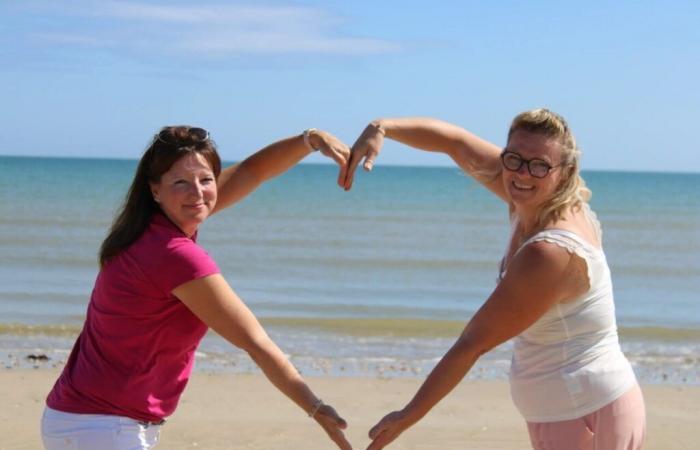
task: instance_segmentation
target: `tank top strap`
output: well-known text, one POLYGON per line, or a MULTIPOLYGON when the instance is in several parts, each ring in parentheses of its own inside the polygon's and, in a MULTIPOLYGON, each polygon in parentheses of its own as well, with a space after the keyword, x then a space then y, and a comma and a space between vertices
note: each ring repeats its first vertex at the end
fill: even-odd
POLYGON ((586 217, 592 225, 594 229, 597 238, 600 243, 602 243, 602 228, 599 220, 596 213, 593 211, 588 203, 583 203, 583 210, 586 217))
POLYGON ((524 242, 518 250, 518 252, 527 245, 531 243, 545 241, 560 246, 569 252, 577 255, 585 260, 595 257, 600 251, 594 247, 589 243, 584 240, 576 233, 567 230, 559 229, 548 229, 539 232, 524 242))

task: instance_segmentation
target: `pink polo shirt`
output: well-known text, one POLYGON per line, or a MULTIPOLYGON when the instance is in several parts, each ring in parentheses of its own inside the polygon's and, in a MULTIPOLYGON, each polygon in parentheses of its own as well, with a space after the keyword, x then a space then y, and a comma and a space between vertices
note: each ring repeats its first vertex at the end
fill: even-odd
POLYGON ((85 323, 64 369, 47 398, 47 406, 63 412, 119 415, 145 421, 158 421, 172 414, 187 383, 194 363, 195 351, 208 327, 171 293, 174 288, 189 281, 220 272, 217 265, 205 251, 195 243, 196 236, 190 239, 162 214, 156 213, 146 231, 132 245, 109 261, 98 274, 89 304, 85 323))

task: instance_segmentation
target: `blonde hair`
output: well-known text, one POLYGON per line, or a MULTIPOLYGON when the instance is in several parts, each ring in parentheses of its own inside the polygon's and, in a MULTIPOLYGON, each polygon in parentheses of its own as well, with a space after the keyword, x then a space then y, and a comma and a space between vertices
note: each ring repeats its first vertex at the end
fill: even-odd
POLYGON ((525 131, 538 134, 558 141, 561 149, 561 169, 566 171, 560 184, 553 197, 544 204, 538 214, 536 227, 543 228, 548 224, 559 220, 567 210, 580 207, 590 199, 591 193, 580 174, 580 151, 577 147, 574 136, 564 118, 558 114, 543 108, 538 108, 518 114, 512 121, 508 134, 508 141, 515 131, 525 131))

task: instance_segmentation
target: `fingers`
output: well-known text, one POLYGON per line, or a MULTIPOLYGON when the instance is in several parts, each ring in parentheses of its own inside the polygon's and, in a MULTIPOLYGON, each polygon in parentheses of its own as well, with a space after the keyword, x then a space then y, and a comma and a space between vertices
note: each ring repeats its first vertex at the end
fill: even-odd
POLYGON ((328 153, 324 153, 335 161, 339 166, 343 166, 347 164, 347 162, 350 152, 349 148, 343 144, 338 144, 340 145, 335 145, 329 146, 329 150, 328 153))
POLYGON ((345 190, 350 190, 353 182, 355 171, 362 157, 359 150, 358 152, 354 147, 351 152, 350 159, 348 163, 346 172, 346 176, 343 183, 345 190))
POLYGON ((347 423, 343 418, 339 416, 333 410, 333 415, 329 416, 335 425, 339 428, 343 430, 347 428, 347 423))
POLYGON ((403 413, 400 411, 395 411, 388 414, 373 427, 369 430, 369 436, 373 441, 367 448, 367 450, 380 450, 393 441, 404 431, 406 427, 403 418, 403 413))
POLYGON ((336 161, 339 165, 339 171, 338 178, 337 182, 339 186, 343 187, 345 179, 347 174, 349 158, 350 158, 350 149, 346 145, 342 144, 343 146, 340 152, 336 161))
POLYGON ((363 132, 354 144, 352 148, 344 185, 346 190, 350 190, 352 186, 356 169, 360 162, 364 158, 363 168, 367 171, 371 171, 381 148, 383 143, 383 134, 378 131, 376 127, 369 125, 363 132))
POLYGON ((324 404, 319 411, 320 414, 326 418, 336 426, 341 429, 347 429, 347 422, 341 417, 338 414, 332 406, 324 404))
POLYGON ((384 421, 383 419, 373 427, 370 430, 368 434, 370 439, 375 439, 379 433, 380 434, 385 428, 384 421))
POLYGON ((338 164, 339 168, 338 179, 337 181, 338 185, 342 187, 341 180, 344 180, 347 172, 347 162, 348 156, 338 153, 334 152, 332 155, 332 159, 338 164))
POLYGON ((334 443, 342 450, 353 450, 351 445, 345 436, 343 432, 336 428, 335 432, 329 433, 329 436, 334 443))
POLYGON ((363 166, 366 171, 371 171, 373 167, 375 161, 378 155, 378 152, 373 150, 369 150, 366 157, 365 158, 364 164, 363 166))
POLYGON ((317 135, 321 137, 321 150, 324 155, 333 159, 340 167, 337 181, 338 185, 346 190, 350 190, 352 186, 357 167, 364 158, 363 167, 365 171, 371 171, 378 155, 381 147, 383 135, 377 131, 376 127, 368 126, 354 144, 352 149, 348 148, 346 145, 329 133, 317 131, 317 135))
POLYGON ((344 161, 340 166, 337 183, 341 187, 345 186, 344 185, 347 174, 349 161, 351 154, 350 148, 343 144, 343 155, 344 161))
POLYGON ((339 165, 339 171, 337 183, 341 187, 343 187, 347 172, 348 161, 351 153, 350 148, 341 141, 328 133, 324 132, 317 132, 321 138, 321 153, 326 156, 334 160, 339 165))
POLYGON ((345 186, 345 180, 347 175, 348 169, 348 164, 345 164, 340 166, 338 176, 337 183, 339 187, 344 188, 345 186))
POLYGON ((347 422, 341 417, 337 413, 330 405, 323 405, 319 411, 319 416, 318 418, 319 422, 333 442, 342 450, 352 450, 352 446, 346 438, 342 430, 347 429, 347 422))
POLYGON ((330 438, 340 449, 345 450, 353 450, 351 445, 340 428, 332 425, 327 428, 324 425, 324 428, 330 438))
POLYGON ((367 448, 366 450, 380 450, 382 449, 394 440, 396 436, 391 435, 388 431, 383 431, 376 436, 367 448))

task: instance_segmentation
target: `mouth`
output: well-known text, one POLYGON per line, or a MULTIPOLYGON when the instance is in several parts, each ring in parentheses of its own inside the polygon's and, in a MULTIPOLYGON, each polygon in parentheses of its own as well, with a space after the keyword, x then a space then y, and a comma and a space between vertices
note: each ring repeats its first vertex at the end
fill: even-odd
POLYGON ((520 182, 514 180, 511 185, 516 189, 520 191, 530 191, 534 189, 534 186, 520 183, 520 182))
POLYGON ((202 209, 207 205, 204 203, 197 203, 199 204, 188 205, 184 205, 185 208, 191 209, 195 209, 200 210, 198 209, 202 209))

